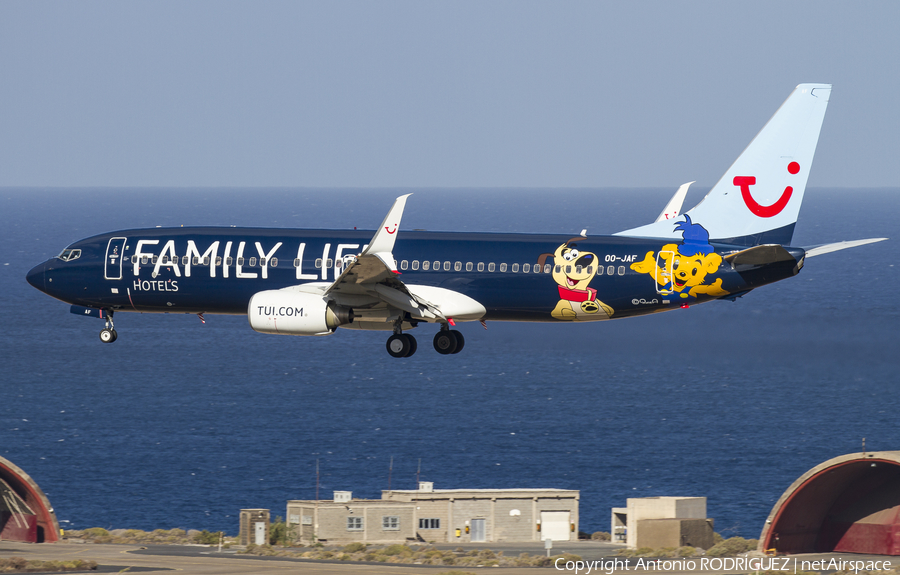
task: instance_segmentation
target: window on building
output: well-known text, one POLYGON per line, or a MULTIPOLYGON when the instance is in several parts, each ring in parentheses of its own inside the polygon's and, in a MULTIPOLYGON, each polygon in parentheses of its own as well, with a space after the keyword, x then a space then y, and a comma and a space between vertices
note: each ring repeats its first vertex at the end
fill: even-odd
POLYGON ((363 517, 359 516, 348 516, 347 519, 347 531, 360 531, 364 530, 363 521, 363 517))
POLYGON ((313 525, 313 516, 311 515, 302 515, 302 525, 313 525))
POLYGON ((419 529, 440 529, 440 518, 419 518, 419 529))
POLYGON ((400 518, 397 516, 382 516, 382 530, 389 531, 396 531, 400 529, 400 518))

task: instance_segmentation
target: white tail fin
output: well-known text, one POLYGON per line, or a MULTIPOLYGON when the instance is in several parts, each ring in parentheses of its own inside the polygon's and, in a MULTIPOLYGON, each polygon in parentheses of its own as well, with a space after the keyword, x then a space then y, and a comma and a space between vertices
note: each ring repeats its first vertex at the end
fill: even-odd
MULTIPOLYGON (((700 204, 687 212, 695 224, 702 225, 709 233, 710 241, 750 246, 765 243, 789 244, 799 212, 831 90, 829 84, 802 84, 797 87, 700 204)), ((621 232, 617 235, 664 238, 679 238, 672 221, 655 223, 621 232)))

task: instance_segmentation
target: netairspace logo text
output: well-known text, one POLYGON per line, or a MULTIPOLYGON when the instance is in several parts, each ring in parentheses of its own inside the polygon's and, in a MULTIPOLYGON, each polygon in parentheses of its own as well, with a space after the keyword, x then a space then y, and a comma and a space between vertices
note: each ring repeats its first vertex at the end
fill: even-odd
POLYGON ((800 571, 852 571, 856 574, 862 571, 892 570, 891 560, 879 561, 845 560, 839 558, 823 559, 813 561, 787 557, 763 557, 713 558, 705 557, 694 559, 647 559, 643 558, 607 559, 588 561, 567 561, 560 556, 553 564, 558 571, 568 571, 577 574, 591 575, 592 573, 610 575, 618 571, 656 571, 660 572, 707 571, 781 571, 787 573, 796 573, 800 571))

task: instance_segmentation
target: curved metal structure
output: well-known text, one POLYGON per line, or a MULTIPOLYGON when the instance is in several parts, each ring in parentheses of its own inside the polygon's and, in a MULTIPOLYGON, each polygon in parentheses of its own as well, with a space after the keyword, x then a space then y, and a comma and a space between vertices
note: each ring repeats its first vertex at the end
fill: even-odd
POLYGON ((783 494, 772 509, 760 536, 760 550, 775 548, 778 552, 791 553, 826 552, 848 552, 890 555, 900 555, 900 450, 843 455, 821 463, 796 480, 783 494))
POLYGON ((59 525, 55 514, 45 494, 29 475, 7 459, 0 457, 0 539, 36 543, 58 541, 60 534, 59 525))

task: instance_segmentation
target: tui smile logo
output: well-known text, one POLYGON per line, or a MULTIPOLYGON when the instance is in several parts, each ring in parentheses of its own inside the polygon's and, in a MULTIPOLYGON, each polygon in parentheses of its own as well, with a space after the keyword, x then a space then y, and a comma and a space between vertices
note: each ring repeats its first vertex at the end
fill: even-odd
MULTIPOLYGON (((767 218, 772 217, 782 212, 788 203, 792 195, 793 189, 791 186, 786 186, 781 196, 777 201, 770 205, 766 206, 759 204, 753 197, 750 191, 750 186, 757 184, 755 176, 736 176, 733 180, 733 184, 740 187, 743 200, 752 213, 760 217, 767 218)), ((788 172, 792 175, 797 174, 800 170, 800 165, 796 162, 790 162, 787 167, 788 172)))
POLYGON ((394 224, 393 229, 392 231, 389 226, 385 226, 385 229, 388 234, 394 234, 397 230, 398 227, 397 224, 394 224))

